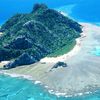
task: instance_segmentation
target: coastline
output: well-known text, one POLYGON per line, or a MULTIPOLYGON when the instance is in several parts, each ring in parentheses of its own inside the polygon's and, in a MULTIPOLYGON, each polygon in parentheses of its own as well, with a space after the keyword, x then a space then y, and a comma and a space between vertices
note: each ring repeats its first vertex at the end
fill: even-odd
POLYGON ((78 53, 81 48, 81 42, 84 38, 85 36, 86 38, 86 35, 84 31, 84 29, 82 33, 81 32, 81 37, 80 37, 75 40, 76 42, 76 44, 72 50, 65 54, 57 57, 46 57, 40 60, 41 63, 56 63, 60 61, 64 62, 68 59, 72 57, 78 53))
MULTIPOLYGON (((85 30, 83 27, 82 31, 84 32, 82 32, 80 37, 75 40, 76 42, 76 44, 72 50, 71 50, 67 53, 63 55, 56 57, 46 57, 40 60, 41 63, 56 63, 60 61, 64 62, 68 59, 77 54, 81 48, 81 41, 86 37, 85 30)), ((67 16, 67 14, 63 12, 60 12, 62 15, 67 16)), ((81 24, 81 23, 80 22, 80 24, 81 24)))
POLYGON ((54 95, 58 97, 62 96, 68 98, 69 97, 73 97, 74 96, 75 97, 85 95, 91 94, 95 91, 92 92, 92 91, 81 92, 77 93, 69 94, 62 92, 64 93, 50 89, 48 86, 43 84, 42 82, 33 80, 32 76, 19 74, 12 74, 4 72, 0 72, 0 75, 5 75, 6 77, 6 75, 11 77, 14 78, 20 78, 28 80, 33 82, 33 85, 36 84, 34 85, 38 84, 42 86, 46 89, 47 89, 47 90, 49 93, 54 95))
POLYGON ((9 70, 5 70, 0 72, 2 74, 7 74, 13 77, 21 77, 32 81, 37 80, 36 83, 37 84, 42 84, 48 89, 50 93, 53 93, 59 96, 65 96, 65 97, 73 95, 71 94, 77 95, 75 94, 81 95, 87 93, 87 94, 92 92, 88 91, 89 90, 91 90, 93 85, 93 89, 94 91, 96 87, 100 87, 100 83, 99 79, 100 73, 100 69, 99 71, 100 65, 99 67, 100 61, 99 63, 100 58, 90 54, 90 50, 91 50, 95 47, 93 46, 100 44, 97 41, 96 37, 100 36, 99 32, 100 28, 94 25, 86 23, 82 23, 82 24, 84 27, 84 32, 82 32, 86 34, 86 37, 85 37, 80 40, 81 44, 80 48, 77 53, 73 52, 76 53, 67 59, 63 59, 65 60, 63 61, 68 63, 68 67, 66 68, 61 68, 55 69, 51 72, 49 71, 55 63, 56 62, 52 62, 44 64, 40 62, 39 63, 26 66, 19 67, 9 70))

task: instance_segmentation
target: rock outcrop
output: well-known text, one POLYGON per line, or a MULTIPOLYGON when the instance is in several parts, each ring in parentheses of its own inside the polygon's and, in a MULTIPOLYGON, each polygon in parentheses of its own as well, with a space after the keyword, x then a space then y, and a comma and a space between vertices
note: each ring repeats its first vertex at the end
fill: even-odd
POLYGON ((63 67, 67 67, 67 64, 63 62, 57 62, 51 69, 51 70, 55 68, 63 67))
POLYGON ((33 57, 26 53, 23 54, 16 59, 17 60, 12 61, 6 65, 4 65, 5 70, 6 69, 15 68, 17 66, 28 65, 36 62, 36 61, 33 57))

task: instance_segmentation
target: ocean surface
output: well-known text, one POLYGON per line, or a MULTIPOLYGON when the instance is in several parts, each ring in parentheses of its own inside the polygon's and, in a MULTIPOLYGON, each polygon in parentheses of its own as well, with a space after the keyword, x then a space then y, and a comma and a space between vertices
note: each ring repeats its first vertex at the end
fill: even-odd
POLYGON ((39 3, 43 3, 47 4, 50 8, 56 8, 62 10, 66 13, 71 17, 78 21, 89 22, 94 23, 98 25, 100 25, 100 0, 0 0, 0 24, 3 24, 6 20, 12 16, 17 13, 27 13, 31 12, 33 5, 38 2, 39 3))
MULTIPOLYGON (((33 82, 25 79, 17 78, 13 78, 8 76, 0 75, 0 100, 100 100, 100 90, 98 90, 94 92, 87 95, 83 95, 74 97, 58 97, 54 95, 49 93, 44 87, 39 84, 33 84, 33 82)), ((57 10, 65 12, 68 16, 80 22, 86 22, 93 23, 100 26, 100 0, 38 0, 38 2, 42 3, 46 3, 48 6, 57 10)), ((1 25, 12 16, 17 13, 27 13, 31 12, 33 5, 33 4, 37 3, 37 0, 0 0, 0 25, 1 25)), ((100 56, 100 47, 97 47, 90 53, 95 55, 97 56, 100 56)))
POLYGON ((42 88, 44 87, 38 84, 35 84, 31 81, 29 81, 25 79, 17 78, 13 78, 8 76, 0 75, 0 100, 100 100, 100 91, 98 90, 93 93, 87 95, 72 97, 59 97, 49 93, 47 90, 48 89, 42 88))

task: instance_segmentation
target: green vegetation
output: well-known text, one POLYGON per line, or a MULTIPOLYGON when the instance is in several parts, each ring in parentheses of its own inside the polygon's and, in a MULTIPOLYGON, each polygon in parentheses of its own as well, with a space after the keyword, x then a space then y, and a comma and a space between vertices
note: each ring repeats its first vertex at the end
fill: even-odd
POLYGON ((37 61, 38 61, 42 58, 48 55, 52 55, 54 56, 61 55, 68 52, 74 47, 75 43, 75 42, 70 43, 73 41, 77 38, 80 37, 80 33, 82 32, 81 27, 81 25, 69 18, 64 16, 60 13, 52 9, 49 9, 46 5, 42 4, 36 4, 33 8, 32 12, 27 14, 17 14, 12 17, 3 25, 1 27, 0 31, 4 33, 5 34, 1 37, 0 38, 0 61, 14 59, 20 56, 24 53, 26 53, 31 56, 37 61))
POLYGON ((70 43, 69 44, 64 46, 61 48, 57 50, 53 53, 50 54, 46 57, 55 57, 63 55, 69 52, 73 49, 76 44, 76 41, 74 41, 70 43))

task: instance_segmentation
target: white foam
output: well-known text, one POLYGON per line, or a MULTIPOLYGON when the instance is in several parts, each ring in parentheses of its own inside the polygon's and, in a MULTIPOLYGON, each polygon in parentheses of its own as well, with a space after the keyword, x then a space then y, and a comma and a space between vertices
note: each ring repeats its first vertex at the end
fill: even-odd
POLYGON ((63 93, 57 92, 59 93, 55 93, 55 95, 60 96, 65 96, 66 94, 67 93, 63 93))
POLYGON ((40 84, 42 82, 38 81, 35 81, 34 85, 35 84, 40 84))
POLYGON ((48 88, 48 86, 45 86, 45 88, 48 88))
POLYGON ((62 11, 60 11, 61 14, 65 16, 68 16, 68 14, 62 11))
POLYGON ((59 97, 62 96, 66 96, 66 93, 61 93, 57 91, 55 93, 54 90, 48 90, 50 94, 53 94, 59 97))
POLYGON ((84 93, 79 93, 76 95, 82 96, 83 94, 84 93))

